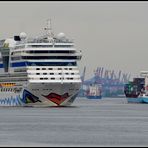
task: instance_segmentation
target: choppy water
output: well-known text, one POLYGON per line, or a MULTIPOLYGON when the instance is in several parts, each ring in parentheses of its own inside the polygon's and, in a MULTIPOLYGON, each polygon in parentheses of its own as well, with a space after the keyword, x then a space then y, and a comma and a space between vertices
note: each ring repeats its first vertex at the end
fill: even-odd
POLYGON ((0 146, 148 146, 148 104, 127 104, 126 98, 104 98, 101 100, 89 100, 85 98, 77 98, 71 107, 61 108, 29 108, 16 107, 12 108, 0 107, 0 146))

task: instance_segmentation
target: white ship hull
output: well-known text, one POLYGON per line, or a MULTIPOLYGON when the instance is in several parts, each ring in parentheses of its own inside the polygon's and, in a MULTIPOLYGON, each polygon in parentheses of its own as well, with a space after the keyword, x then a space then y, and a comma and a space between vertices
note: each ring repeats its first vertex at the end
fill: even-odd
MULTIPOLYGON (((81 83, 76 83, 72 84, 68 83, 62 83, 64 84, 58 83, 53 84, 47 83, 30 83, 26 86, 18 87, 21 88, 21 91, 19 92, 12 91, 14 92, 6 91, 1 91, 0 94, 0 106, 32 106, 36 107, 39 106, 43 107, 48 106, 70 106, 73 102, 77 96, 79 92, 81 83)), ((14 87, 14 91, 16 88, 19 89, 17 87, 14 87)), ((6 87, 5 89, 7 89, 6 87)))

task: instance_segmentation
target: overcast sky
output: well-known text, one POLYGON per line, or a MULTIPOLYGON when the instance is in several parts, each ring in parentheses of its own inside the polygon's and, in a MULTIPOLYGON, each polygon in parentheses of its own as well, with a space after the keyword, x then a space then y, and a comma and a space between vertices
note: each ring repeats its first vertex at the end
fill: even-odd
POLYGON ((82 2, 77 1, 73 2, 60 1, 46 2, 35 2, 0 2, 0 39, 11 37, 20 33, 21 32, 26 32, 28 36, 36 36, 41 34, 48 18, 52 18, 52 27, 55 35, 60 32, 64 32, 67 37, 74 39, 77 48, 82 50, 83 55, 82 59, 79 65, 81 74, 85 65, 87 67, 86 74, 86 78, 90 78, 93 74, 94 69, 97 67, 103 67, 110 70, 115 69, 118 73, 119 69, 126 73, 131 73, 133 77, 138 76, 141 70, 148 70, 148 2, 131 2, 121 2, 123 1, 115 2, 102 2, 97 1, 91 2, 86 1, 82 2))

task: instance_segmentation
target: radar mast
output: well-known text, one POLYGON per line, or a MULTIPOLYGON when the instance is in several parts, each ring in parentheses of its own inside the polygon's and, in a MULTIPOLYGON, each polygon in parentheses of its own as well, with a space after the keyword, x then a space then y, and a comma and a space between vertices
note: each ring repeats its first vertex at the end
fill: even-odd
POLYGON ((47 39, 48 37, 49 41, 53 41, 54 33, 53 35, 51 23, 51 19, 48 19, 47 22, 47 27, 43 28, 46 30, 47 39))

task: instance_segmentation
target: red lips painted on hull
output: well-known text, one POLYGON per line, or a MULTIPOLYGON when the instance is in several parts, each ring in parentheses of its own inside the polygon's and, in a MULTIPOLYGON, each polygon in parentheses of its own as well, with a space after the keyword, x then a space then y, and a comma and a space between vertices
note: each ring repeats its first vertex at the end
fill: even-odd
POLYGON ((69 96, 69 95, 70 94, 66 93, 62 95, 61 95, 54 93, 50 93, 50 94, 46 96, 45 95, 41 95, 53 102, 57 104, 57 105, 61 105, 61 103, 65 101, 69 96))

